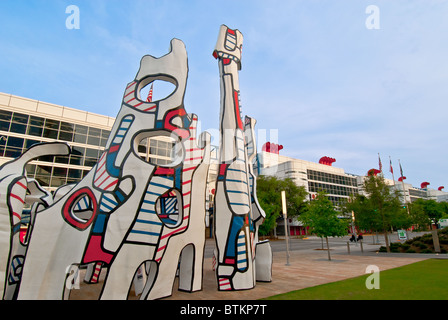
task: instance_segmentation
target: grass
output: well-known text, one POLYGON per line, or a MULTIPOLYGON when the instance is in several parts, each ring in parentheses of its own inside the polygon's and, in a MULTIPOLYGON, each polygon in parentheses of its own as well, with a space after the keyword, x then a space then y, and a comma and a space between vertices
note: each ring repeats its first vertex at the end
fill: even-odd
POLYGON ((312 287, 270 297, 265 300, 448 300, 448 260, 436 259, 430 259, 388 270, 380 271, 379 276, 380 289, 366 289, 366 280, 372 274, 367 274, 359 277, 312 287))

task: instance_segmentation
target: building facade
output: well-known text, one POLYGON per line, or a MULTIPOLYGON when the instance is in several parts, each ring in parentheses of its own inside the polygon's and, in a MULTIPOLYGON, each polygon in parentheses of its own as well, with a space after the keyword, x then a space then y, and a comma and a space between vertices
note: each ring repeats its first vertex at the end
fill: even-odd
MULTIPOLYGON (((326 161, 329 157, 324 157, 317 163, 304 160, 296 159, 269 152, 262 151, 258 156, 257 168, 259 174, 264 175, 276 176, 281 179, 288 178, 292 179, 298 186, 303 186, 308 194, 308 200, 314 199, 318 192, 323 191, 328 195, 328 197, 336 207, 353 196, 359 193, 359 184, 361 181, 359 176, 347 173, 342 168, 332 167, 332 161, 326 161)), ((289 219, 288 223, 291 235, 302 235, 306 234, 306 229, 301 222, 296 219, 289 219)), ((284 223, 282 218, 277 225, 278 234, 284 234, 284 223)))
MULTIPOLYGON (((69 156, 49 156, 41 157, 29 163, 26 168, 28 177, 34 178, 45 188, 52 191, 63 185, 79 182, 91 169, 97 162, 105 148, 110 132, 115 120, 114 118, 93 113, 21 97, 8 94, 0 93, 0 165, 19 156, 27 149, 34 144, 42 142, 51 142, 58 141, 65 142, 73 149, 69 156)), ((174 144, 169 137, 159 137, 142 140, 138 146, 138 152, 142 159, 152 163, 162 165, 172 162, 174 157, 174 144)))
POLYGON ((299 186, 303 186, 309 195, 309 200, 313 199, 319 191, 324 191, 335 206, 355 195, 359 193, 359 176, 347 173, 341 168, 334 167, 330 164, 317 163, 288 157, 273 153, 265 152, 258 153, 258 173, 262 175, 271 175, 280 178, 290 178, 299 186))
MULTIPOLYGON (((35 143, 61 141, 70 145, 72 152, 67 156, 45 156, 32 161, 26 167, 28 176, 37 180, 45 188, 52 191, 63 185, 77 183, 86 175, 97 162, 105 148, 115 118, 35 100, 4 93, 0 93, 0 165, 17 157, 35 143)), ((319 191, 324 191, 336 207, 351 197, 362 192, 363 176, 346 173, 343 169, 332 166, 336 159, 322 157, 318 163, 284 156, 279 154, 280 147, 273 151, 264 148, 256 157, 255 170, 258 175, 269 175, 281 178, 290 178, 299 186, 303 186, 308 193, 308 200, 312 200, 319 191)), ((139 143, 137 153, 146 161, 159 165, 171 164, 175 156, 174 143, 169 137, 161 137, 146 138, 139 143)), ((448 201, 448 193, 441 190, 415 187, 407 183, 386 179, 387 183, 401 192, 403 204, 412 202, 419 198, 448 201)), ((211 162, 209 171, 207 208, 212 204, 217 173, 218 147, 211 146, 211 162)), ((289 220, 291 235, 305 234, 306 230, 298 220, 289 220)), ((283 221, 279 221, 279 231, 284 230, 283 221)))

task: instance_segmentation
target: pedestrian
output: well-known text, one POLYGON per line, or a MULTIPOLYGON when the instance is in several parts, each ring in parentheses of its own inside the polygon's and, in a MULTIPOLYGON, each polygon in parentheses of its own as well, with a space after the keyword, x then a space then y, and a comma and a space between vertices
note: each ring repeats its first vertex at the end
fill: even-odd
POLYGON ((354 242, 356 239, 354 234, 353 233, 350 239, 350 242, 354 242))
POLYGON ((359 234, 357 240, 358 241, 363 240, 363 238, 362 234, 359 234))

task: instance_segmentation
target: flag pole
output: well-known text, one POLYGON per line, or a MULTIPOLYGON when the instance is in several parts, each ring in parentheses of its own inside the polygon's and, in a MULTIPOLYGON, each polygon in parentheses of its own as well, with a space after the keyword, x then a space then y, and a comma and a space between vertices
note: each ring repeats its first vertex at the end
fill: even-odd
POLYGON ((380 153, 378 153, 379 166, 379 170, 380 170, 382 176, 384 176, 383 173, 382 168, 382 164, 380 156, 380 153))
POLYGON ((403 177, 404 179, 402 168, 401 166, 400 159, 398 159, 400 170, 401 179, 402 185, 403 190, 404 202, 406 206, 408 214, 410 213, 409 211, 409 207, 406 194, 405 191, 404 181, 403 177))
POLYGON ((392 174, 393 182, 395 188, 395 182, 393 169, 392 164, 391 158, 389 155, 390 163, 390 171, 392 174))
POLYGON ((287 222, 287 214, 286 197, 286 193, 285 191, 281 191, 282 209, 284 220, 285 227, 285 231, 286 251, 286 255, 287 261, 285 265, 288 266, 290 265, 290 261, 289 244, 289 240, 287 222))

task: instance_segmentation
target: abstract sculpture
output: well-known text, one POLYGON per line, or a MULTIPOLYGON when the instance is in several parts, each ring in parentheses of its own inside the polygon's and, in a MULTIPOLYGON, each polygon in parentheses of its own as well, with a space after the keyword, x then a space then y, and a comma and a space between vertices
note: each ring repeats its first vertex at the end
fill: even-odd
POLYGON ((219 290, 240 290, 254 288, 256 279, 255 258, 255 249, 258 236, 257 235, 256 224, 263 221, 264 212, 259 208, 255 193, 255 181, 249 157, 253 160, 256 151, 253 136, 253 127, 254 123, 250 118, 246 118, 247 129, 246 131, 241 116, 239 81, 238 72, 241 68, 241 55, 243 36, 238 30, 233 30, 222 24, 219 34, 217 43, 213 55, 218 61, 221 81, 221 102, 219 128, 220 132, 220 148, 218 174, 216 186, 214 210, 215 236, 216 245, 215 254, 215 267, 219 290))
MULTIPOLYGON (((97 283, 102 270, 106 273, 99 299, 127 299, 133 284, 141 299, 156 299, 170 296, 177 275, 180 290, 191 292, 201 290, 205 242, 205 210, 207 181, 210 159, 210 136, 206 131, 197 137, 197 116, 186 112, 184 103, 188 66, 185 45, 179 39, 172 39, 169 54, 158 58, 148 55, 143 57, 136 78, 126 86, 120 111, 113 126, 104 152, 94 167, 78 184, 62 186, 52 194, 41 188, 37 182, 27 177, 24 169, 27 162, 42 155, 69 154, 69 145, 58 143, 44 143, 33 146, 19 158, 0 167, 0 292, 3 299, 68 299, 74 282, 79 281, 81 266, 86 269, 84 279, 85 283, 97 283), (172 162, 165 165, 159 165, 150 158, 141 157, 137 150, 142 140, 164 137, 172 142, 172 162), (139 95, 142 89, 157 80, 168 81, 176 88, 168 97, 157 101, 145 100, 139 95), (22 214, 24 203, 32 203, 28 232, 20 237, 20 226, 24 221, 22 214)), ((215 55, 219 59, 224 93, 221 108, 221 160, 216 190, 215 230, 217 249, 217 272, 220 290, 230 289, 234 290, 254 288, 256 279, 270 282, 272 258, 269 243, 258 243, 258 228, 264 218, 264 211, 259 207, 256 195, 256 181, 252 165, 256 152, 254 128, 256 121, 248 116, 243 124, 240 114, 237 70, 240 66, 242 34, 222 26, 215 55), (255 254, 259 251, 261 259, 256 273, 255 254)))
POLYGON ((209 135, 205 133, 196 141, 196 130, 197 116, 187 114, 183 104, 188 68, 185 46, 180 40, 172 39, 170 53, 158 59, 151 56, 143 56, 137 77, 126 87, 121 108, 106 146, 106 150, 90 173, 55 204, 40 213, 35 225, 23 272, 19 299, 60 299, 65 291, 66 279, 70 269, 83 265, 106 268, 107 273, 101 295, 101 299, 127 299, 135 275, 142 266, 147 278, 141 298, 155 299, 170 295, 181 253, 179 289, 190 291, 200 290, 202 286, 202 268, 205 226, 205 194, 209 152, 209 135), (155 165, 140 158, 137 151, 138 144, 144 139, 159 136, 171 136, 177 157, 167 166, 155 165), (139 90, 155 80, 169 81, 176 86, 175 91, 165 99, 149 103, 141 99, 139 90), (172 281, 168 287, 165 281, 172 281))
POLYGON ((4 299, 13 299, 17 298, 25 258, 28 248, 30 234, 33 228, 36 212, 40 203, 43 208, 52 205, 52 197, 43 189, 39 185, 34 179, 27 178, 25 168, 26 164, 32 160, 44 155, 68 155, 71 149, 65 143, 49 143, 42 145, 35 145, 30 148, 18 158, 5 164, 0 167, 0 296, 4 299), (23 220, 23 210, 25 203, 33 205, 31 212, 27 234, 20 238, 20 231, 23 220))

